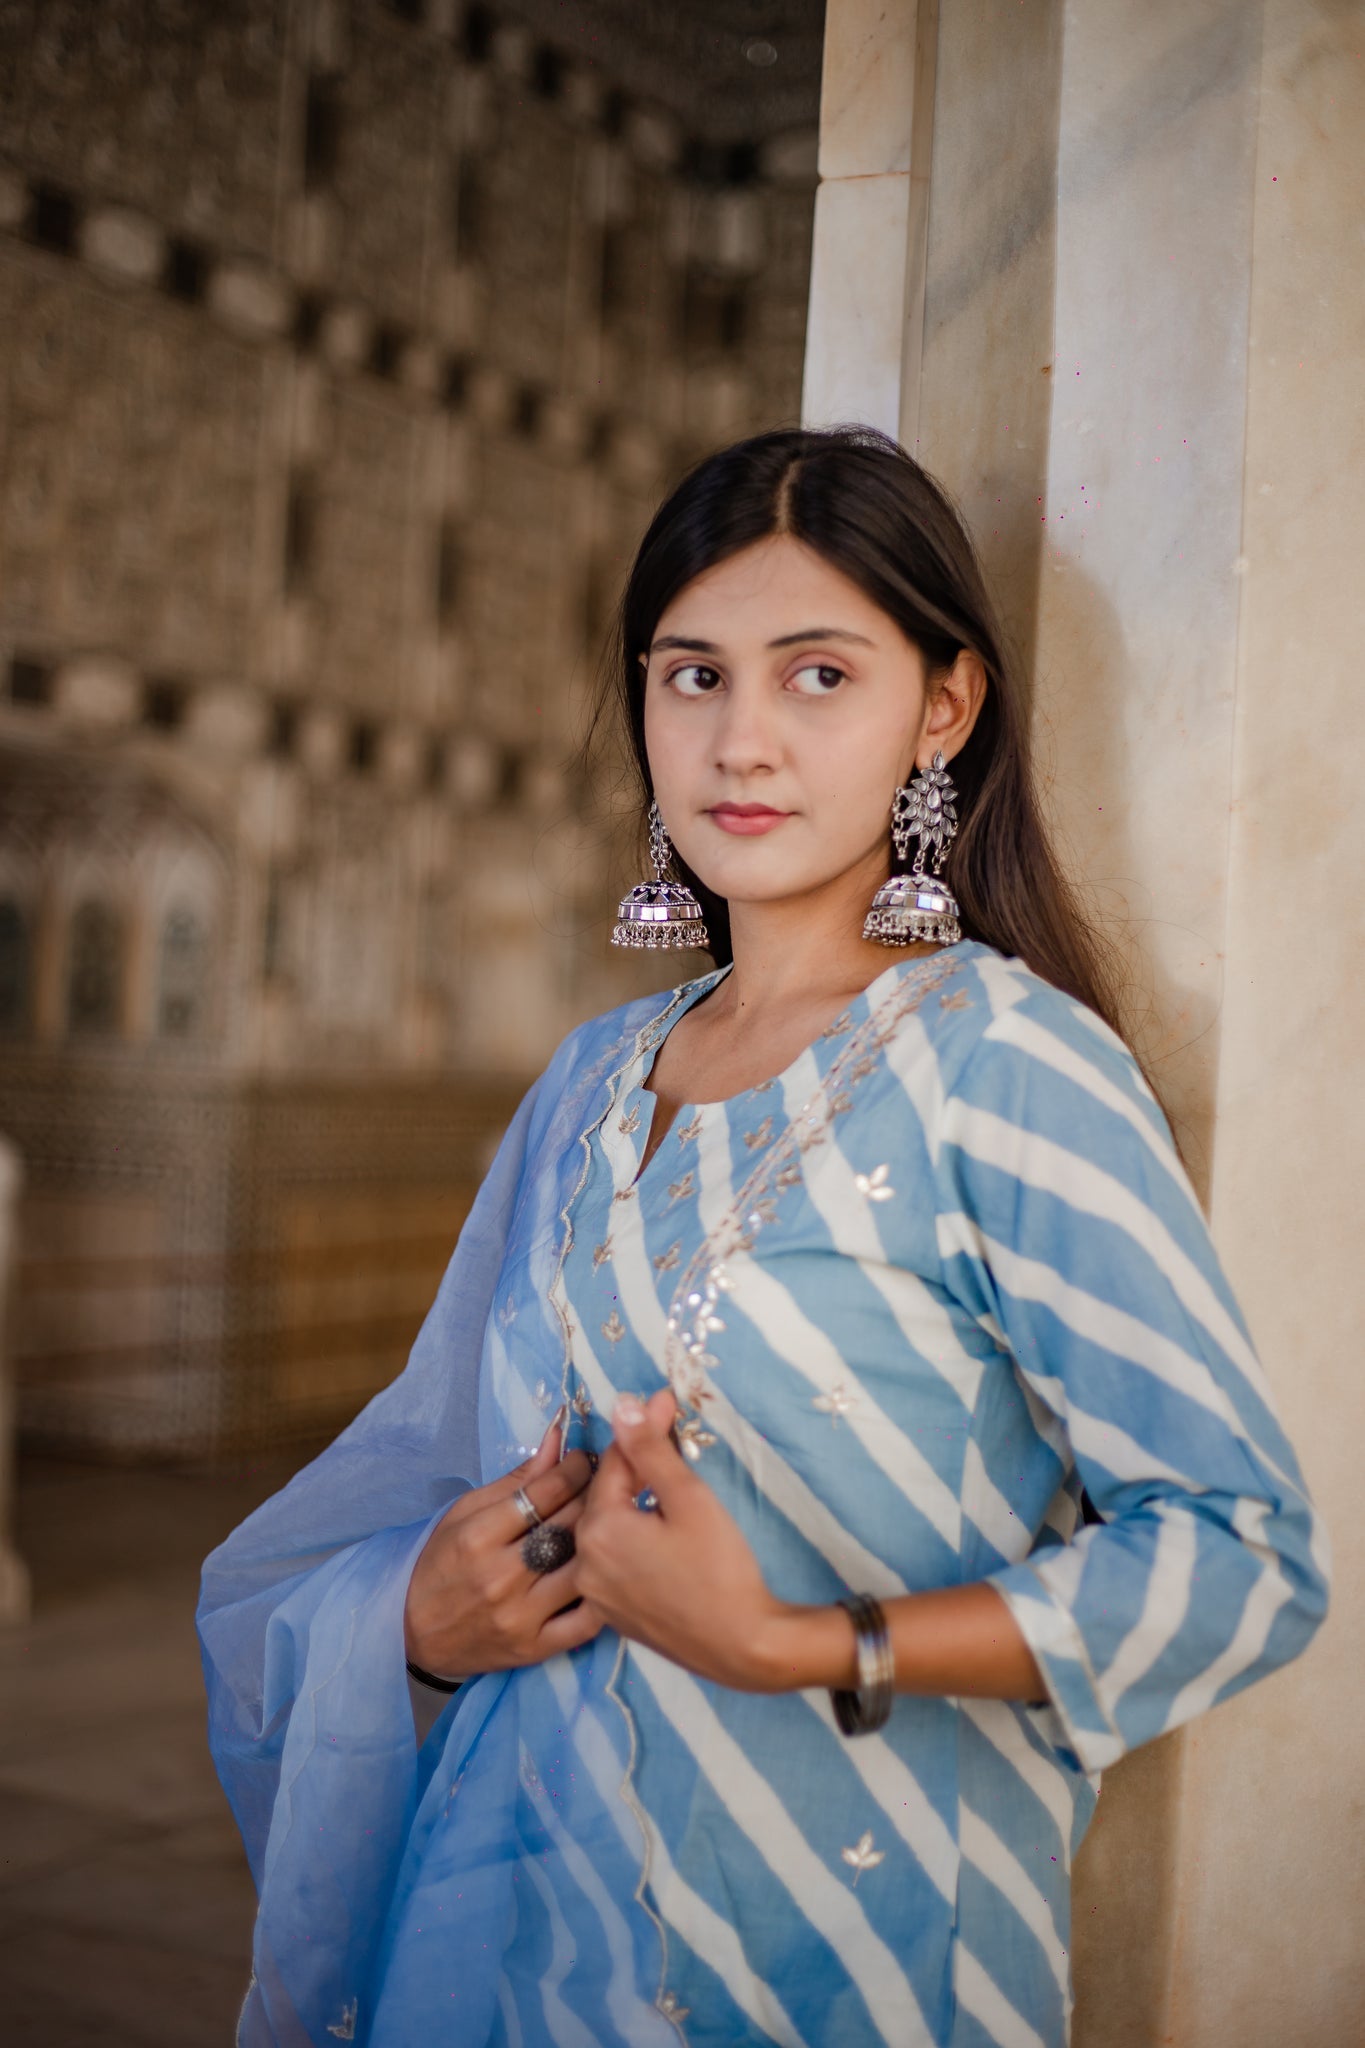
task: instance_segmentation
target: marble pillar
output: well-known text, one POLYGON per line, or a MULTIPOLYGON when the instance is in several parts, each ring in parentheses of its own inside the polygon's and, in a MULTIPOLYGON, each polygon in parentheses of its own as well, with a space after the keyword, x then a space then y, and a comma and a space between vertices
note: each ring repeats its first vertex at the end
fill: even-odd
POLYGON ((1329 1622, 1301 1661, 1189 1730, 1185 1757, 1180 1880, 1168 2033, 1183 2048, 1279 2048, 1280 2043, 1365 2041, 1365 1863, 1360 1836, 1365 1754, 1359 1687, 1365 1670, 1365 1536, 1359 1511, 1365 1392, 1358 1366, 1365 1312, 1360 1246, 1365 1207, 1365 810, 1359 793, 1365 750, 1360 562, 1365 548, 1365 14, 1340 0, 1266 0, 1258 65, 1244 90, 1258 113, 1249 242, 1250 295, 1233 718, 1227 786, 1222 1000, 1213 1129, 1211 1224, 1333 1539, 1335 1585, 1329 1622))
POLYGON ((903 439, 963 504, 1033 685, 1044 791, 1063 851, 1126 961, 1136 1041, 1153 1071, 1336 1549, 1336 1593, 1329 1623, 1301 1662, 1109 1772, 1075 1880, 1076 2048, 1255 2048, 1365 2038, 1365 1866, 1356 1848, 1365 1754, 1351 1681, 1365 1666, 1365 1552, 1352 1482, 1365 1438, 1365 1403, 1353 1365, 1365 1300, 1356 1242, 1365 1208, 1365 811, 1355 799, 1365 708, 1357 683, 1365 457, 1365 285, 1358 260, 1365 171, 1365 47, 1355 0, 1066 0, 1041 8, 943 9, 934 48, 921 298, 913 298, 908 160, 890 160, 879 108, 861 162, 840 150, 861 131, 841 74, 924 82, 914 11, 830 0, 826 122, 810 314, 806 417, 899 421, 903 439), (880 301, 855 304, 840 281, 875 254, 875 202, 839 187, 903 179, 904 221, 887 211, 880 301), (897 354, 888 323, 897 288, 910 326, 897 354))

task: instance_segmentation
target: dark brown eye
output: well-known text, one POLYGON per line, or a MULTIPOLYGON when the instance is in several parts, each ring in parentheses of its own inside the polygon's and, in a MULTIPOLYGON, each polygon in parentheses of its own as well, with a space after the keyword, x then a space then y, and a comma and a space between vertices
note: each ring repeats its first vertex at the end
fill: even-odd
POLYGON ((720 678, 716 670, 701 664, 689 664, 671 672, 667 680, 681 695, 693 697, 711 693, 719 684, 720 678))
POLYGON ((835 666, 828 664, 811 664, 797 672, 791 680, 799 693, 815 696, 832 694, 845 679, 844 672, 835 666))

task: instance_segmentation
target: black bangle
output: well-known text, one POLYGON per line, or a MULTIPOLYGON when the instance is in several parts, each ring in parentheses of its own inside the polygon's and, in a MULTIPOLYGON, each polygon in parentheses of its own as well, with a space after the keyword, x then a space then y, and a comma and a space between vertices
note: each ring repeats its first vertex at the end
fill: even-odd
POLYGON ((861 1594, 848 1597, 839 1603, 849 1611, 855 1626, 858 1679, 857 1690, 831 1689, 831 1699, 838 1728, 846 1736, 873 1733, 888 1721, 894 1697, 894 1654, 883 1608, 872 1596, 861 1594))
POLYGON ((452 1695, 458 1692, 465 1681, 442 1678, 426 1671, 411 1660, 406 1659, 406 1670, 410 1677, 425 1686, 443 1694, 452 1695))

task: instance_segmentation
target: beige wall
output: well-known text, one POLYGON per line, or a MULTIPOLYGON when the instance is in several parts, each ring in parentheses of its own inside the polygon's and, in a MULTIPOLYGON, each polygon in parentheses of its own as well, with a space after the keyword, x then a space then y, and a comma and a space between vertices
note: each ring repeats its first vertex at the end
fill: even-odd
POLYGON ((1358 1849, 1365 1749, 1355 1698, 1365 1666, 1365 1571, 1353 1483, 1365 1430, 1356 1354, 1365 1303, 1357 1246, 1364 1209, 1365 813, 1351 805, 1365 722, 1356 676, 1365 463, 1365 291, 1359 257, 1365 170, 1365 45, 1353 0, 1080 0, 1039 8, 888 6, 831 0, 805 401, 809 421, 861 416, 898 433, 960 497, 1036 682, 1040 746, 1057 827, 1101 914, 1127 936, 1141 1031, 1290 1429, 1336 1541, 1336 1596, 1331 1620, 1301 1663, 1111 1772, 1076 1875, 1077 2048, 1281 2048, 1365 2040, 1365 1861, 1358 1849), (839 282, 875 278, 860 300, 839 282))

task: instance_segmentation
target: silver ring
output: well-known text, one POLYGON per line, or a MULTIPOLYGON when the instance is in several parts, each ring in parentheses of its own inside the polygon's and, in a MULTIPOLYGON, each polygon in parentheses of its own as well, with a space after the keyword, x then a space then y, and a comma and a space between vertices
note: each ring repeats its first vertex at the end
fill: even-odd
POLYGON ((551 1522, 544 1522, 539 1526, 528 1531, 521 1544, 521 1557, 528 1570, 535 1574, 540 1575, 559 1569, 575 1555, 575 1539, 572 1529, 551 1522))
POLYGON ((519 1487, 512 1496, 513 1504, 521 1514, 528 1531, 537 1528, 544 1520, 524 1487, 519 1487))

